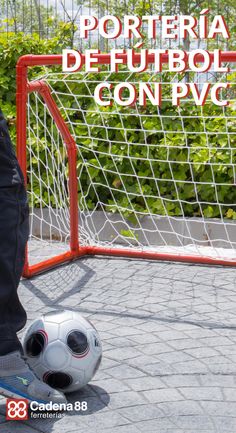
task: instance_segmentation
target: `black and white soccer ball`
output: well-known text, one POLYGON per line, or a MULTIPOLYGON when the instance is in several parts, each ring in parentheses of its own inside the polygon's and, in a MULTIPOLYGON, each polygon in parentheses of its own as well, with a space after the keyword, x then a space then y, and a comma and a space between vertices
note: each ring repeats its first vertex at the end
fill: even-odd
POLYGON ((91 323, 77 312, 66 310, 56 312, 50 312, 35 320, 27 330, 23 338, 23 347, 25 356, 30 367, 39 378, 52 387, 66 393, 75 391, 83 387, 92 379, 99 367, 102 357, 102 347, 98 332, 91 323))

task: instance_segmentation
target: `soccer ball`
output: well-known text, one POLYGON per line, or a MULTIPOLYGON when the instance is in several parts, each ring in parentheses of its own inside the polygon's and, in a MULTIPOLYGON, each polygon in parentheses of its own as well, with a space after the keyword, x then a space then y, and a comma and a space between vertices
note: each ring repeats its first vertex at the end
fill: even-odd
POLYGON ((23 338, 23 347, 25 356, 30 367, 39 378, 52 387, 65 393, 75 391, 83 387, 92 379, 99 367, 102 357, 102 348, 100 339, 97 331, 91 323, 77 312, 66 310, 57 312, 50 312, 35 320, 27 330, 23 338))

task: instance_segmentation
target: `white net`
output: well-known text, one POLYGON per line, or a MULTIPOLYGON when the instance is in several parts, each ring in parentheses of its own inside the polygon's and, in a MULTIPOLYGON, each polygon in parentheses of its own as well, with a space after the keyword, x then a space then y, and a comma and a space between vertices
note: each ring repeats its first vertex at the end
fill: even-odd
MULTIPOLYGON (((235 89, 236 73, 232 72, 228 77, 219 77, 220 81, 231 81, 231 87, 226 96, 230 102, 228 107, 215 106, 209 98, 203 107, 196 106, 190 95, 177 107, 173 107, 171 99, 171 82, 177 81, 202 83, 207 80, 212 84, 219 81, 216 74, 194 74, 190 72, 178 76, 165 71, 160 74, 149 72, 134 74, 124 71, 116 74, 104 71, 97 74, 75 73, 68 75, 55 72, 47 73, 41 78, 47 85, 77 145, 78 153, 77 163, 79 222, 79 240, 81 245, 143 250, 169 253, 179 255, 195 255, 226 260, 236 260, 236 186, 236 104, 235 89), (162 82, 162 107, 154 106, 148 100, 145 107, 136 103, 128 107, 122 107, 113 100, 113 89, 105 93, 113 102, 112 106, 102 107, 94 102, 94 89, 101 82, 110 82, 114 86, 122 81, 127 81, 138 87, 139 81, 149 83, 152 88, 153 82, 162 82)), ((28 110, 28 173, 31 214, 31 258, 34 262, 67 250, 70 237, 69 199, 68 188, 68 163, 66 147, 53 118, 41 96, 35 92, 29 95, 28 110)))

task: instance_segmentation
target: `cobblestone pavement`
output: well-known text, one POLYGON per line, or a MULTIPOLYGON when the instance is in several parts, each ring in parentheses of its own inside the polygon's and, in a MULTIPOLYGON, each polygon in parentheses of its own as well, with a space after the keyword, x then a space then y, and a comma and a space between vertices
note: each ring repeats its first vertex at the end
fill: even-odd
POLYGON ((230 268, 210 267, 135 260, 86 258, 30 280, 23 280, 20 287, 20 294, 27 309, 29 321, 42 313, 64 307, 76 309, 91 319, 99 331, 103 342, 104 356, 102 366, 91 384, 82 391, 69 395, 69 401, 88 401, 88 411, 82 414, 70 413, 58 419, 5 422, 5 399, 0 399, 0 433, 34 433, 38 432, 51 433, 139 433, 236 433, 236 287, 235 283, 236 269, 230 268))

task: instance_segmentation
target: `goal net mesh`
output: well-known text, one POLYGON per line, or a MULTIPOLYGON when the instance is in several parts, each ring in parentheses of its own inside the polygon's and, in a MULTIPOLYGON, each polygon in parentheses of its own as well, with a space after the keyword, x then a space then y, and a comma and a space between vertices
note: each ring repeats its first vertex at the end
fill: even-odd
MULTIPOLYGON (((77 165, 79 220, 79 243, 84 246, 100 246, 164 252, 179 255, 194 255, 231 260, 236 260, 236 99, 235 92, 236 72, 231 66, 232 72, 226 77, 212 73, 202 74, 185 73, 175 75, 165 71, 159 74, 149 71, 137 74, 124 71, 115 74, 104 70, 98 73, 80 73, 65 74, 47 71, 40 79, 46 83, 77 146, 77 165), (212 83, 231 81, 231 86, 226 96, 230 104, 226 107, 215 106, 209 97, 204 106, 196 106, 190 94, 179 106, 172 107, 171 84, 175 82, 196 82, 200 88, 205 81, 212 83), (119 106, 113 99, 113 90, 117 83, 126 81, 133 84, 138 88, 139 82, 148 82, 152 88, 154 82, 162 82, 162 103, 160 107, 152 105, 147 99, 146 106, 140 106, 138 102, 128 107, 119 106), (112 106, 101 107, 94 102, 94 88, 101 82, 112 83, 113 89, 104 93, 104 97, 112 100, 112 106)), ((32 262, 52 256, 57 251, 66 251, 70 238, 70 224, 68 182, 69 178, 67 151, 60 132, 46 104, 36 91, 28 96, 27 165, 31 214, 31 236, 30 249, 32 262)), ((123 98, 129 97, 124 90, 123 98)))

